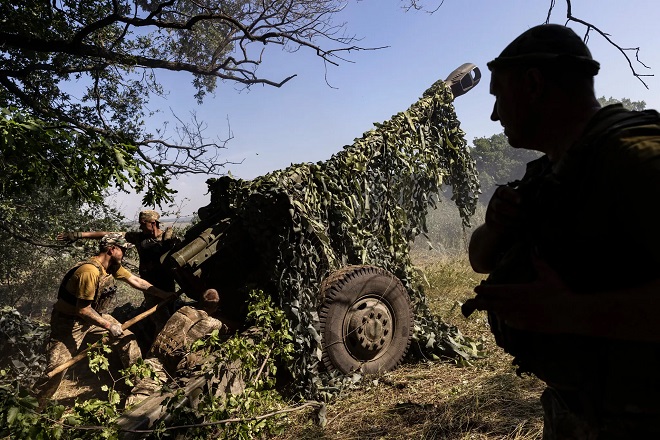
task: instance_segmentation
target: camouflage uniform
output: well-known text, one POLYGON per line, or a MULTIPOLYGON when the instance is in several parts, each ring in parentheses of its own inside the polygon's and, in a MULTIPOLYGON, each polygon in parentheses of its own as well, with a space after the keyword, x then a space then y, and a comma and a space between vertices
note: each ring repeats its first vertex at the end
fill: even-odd
POLYGON ((229 328, 219 320, 208 315, 205 311, 189 306, 184 306, 175 312, 164 327, 159 333, 148 354, 145 359, 145 363, 151 366, 156 373, 158 380, 147 378, 140 380, 133 389, 130 396, 127 400, 127 406, 134 405, 138 403, 159 390, 160 386, 159 382, 167 382, 167 376, 179 376, 182 372, 194 370, 198 366, 199 359, 194 353, 190 353, 190 348, 193 342, 210 334, 213 330, 218 330, 220 335, 225 335, 229 333, 229 328))
MULTIPOLYGON (((501 284, 529 282, 536 278, 531 255, 536 253, 559 273, 566 285, 577 294, 588 295, 644 284, 660 278, 660 230, 652 219, 660 218, 660 117, 656 111, 633 112, 616 105, 602 108, 588 125, 583 136, 553 168, 546 157, 531 162, 522 180, 511 184, 521 192, 526 222, 485 283, 501 284)), ((587 439, 660 438, 660 404, 657 397, 660 392, 660 376, 656 373, 660 360, 660 344, 571 335, 553 335, 512 329, 490 311, 489 320, 498 344, 515 357, 514 362, 521 372, 533 373, 549 385, 542 398, 545 414, 545 440, 587 439)))
MULTIPOLYGON (((51 331, 47 349, 47 373, 70 359, 79 352, 84 339, 88 337, 94 342, 107 333, 106 329, 88 323, 77 316, 69 314, 71 307, 75 307, 76 298, 80 297, 79 289, 81 285, 81 281, 85 275, 89 276, 89 280, 96 283, 96 288, 92 306, 103 318, 114 324, 119 323, 116 319, 104 312, 116 293, 114 278, 123 279, 131 276, 130 272, 120 266, 113 275, 108 274, 105 269, 94 256, 90 259, 79 263, 67 272, 60 286, 58 294, 58 301, 55 305, 50 320, 51 331)), ((141 357, 141 352, 133 334, 126 329, 119 338, 113 340, 112 343, 118 350, 121 362, 125 368, 131 365, 141 357)), ((66 371, 65 370, 50 378, 44 378, 36 386, 41 401, 51 398, 58 389, 66 371)))
MULTIPOLYGON (((126 240, 130 243, 134 244, 138 252, 139 258, 139 276, 143 279, 160 288, 166 291, 175 291, 175 285, 173 272, 163 265, 160 260, 162 256, 181 241, 175 236, 172 227, 167 227, 160 236, 154 238, 147 234, 140 231, 128 232, 125 235, 126 240)), ((139 222, 152 221, 158 222, 160 216, 157 212, 150 210, 145 210, 140 213, 139 218, 139 222)))
MULTIPOLYGON (((161 263, 161 257, 181 241, 175 236, 172 228, 168 227, 159 237, 153 237, 141 231, 132 231, 125 234, 126 241, 135 245, 139 256, 139 276, 153 285, 163 290, 172 292, 176 290, 173 272, 161 263)), ((156 335, 164 326, 174 310, 173 304, 149 316, 147 320, 141 322, 135 327, 135 331, 139 336, 141 347, 144 351, 148 350, 156 335)), ((156 211, 150 210, 140 211, 139 222, 159 221, 160 216, 156 211)), ((138 312, 144 311, 154 306, 159 302, 158 298, 146 294, 138 312)))

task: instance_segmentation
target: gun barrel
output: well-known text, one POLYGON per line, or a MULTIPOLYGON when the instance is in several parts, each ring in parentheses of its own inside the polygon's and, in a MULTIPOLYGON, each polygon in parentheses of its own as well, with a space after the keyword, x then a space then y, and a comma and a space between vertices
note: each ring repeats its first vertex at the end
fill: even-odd
POLYGON ((198 266, 213 254, 207 251, 220 239, 227 228, 228 224, 224 222, 219 223, 203 231, 190 243, 171 255, 170 257, 180 269, 186 265, 193 267, 198 266))

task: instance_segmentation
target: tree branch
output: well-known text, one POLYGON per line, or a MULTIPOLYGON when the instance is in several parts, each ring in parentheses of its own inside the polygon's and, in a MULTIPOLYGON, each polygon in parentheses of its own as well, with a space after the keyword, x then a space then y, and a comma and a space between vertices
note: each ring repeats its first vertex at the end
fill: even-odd
MULTIPOLYGON (((315 401, 308 401, 294 407, 290 407, 253 417, 239 418, 233 418, 204 423, 173 426, 168 426, 155 429, 137 429, 133 430, 125 429, 119 431, 123 432, 148 434, 157 431, 169 431, 194 428, 214 426, 233 423, 239 423, 251 421, 259 421, 283 414, 300 411, 306 408, 314 407, 320 407, 325 404, 315 401)), ((66 424, 56 420, 45 418, 46 420, 50 420, 53 424, 57 424, 66 429, 86 431, 101 431, 109 429, 105 426, 75 426, 66 424)))
POLYGON ((4 220, 0 220, 0 229, 4 231, 16 240, 20 241, 36 246, 40 247, 57 248, 65 248, 67 245, 58 244, 46 243, 39 241, 33 239, 33 238, 25 236, 16 232, 14 228, 9 225, 11 224, 4 220))
MULTIPOLYGON (((566 15, 567 19, 566 23, 575 22, 583 25, 587 27, 584 37, 585 44, 589 38, 589 34, 592 29, 602 36, 608 42, 622 53, 626 60, 634 76, 648 89, 650 88, 642 78, 643 77, 655 76, 652 74, 641 74, 636 71, 630 58, 627 53, 629 51, 635 51, 635 57, 637 62, 645 68, 649 69, 639 58, 640 47, 632 48, 623 48, 612 40, 609 34, 604 32, 596 26, 582 19, 573 16, 571 0, 566 0, 567 8, 566 15)), ((555 6, 555 0, 551 0, 546 21, 548 24, 552 10, 555 6)))

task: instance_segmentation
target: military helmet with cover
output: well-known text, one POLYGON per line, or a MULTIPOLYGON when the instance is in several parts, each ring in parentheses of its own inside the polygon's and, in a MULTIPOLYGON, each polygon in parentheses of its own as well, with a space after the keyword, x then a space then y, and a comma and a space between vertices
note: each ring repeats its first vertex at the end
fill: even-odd
POLYGON ((103 251, 111 246, 116 246, 121 248, 125 251, 133 247, 133 245, 127 241, 122 233, 114 232, 104 235, 101 239, 99 245, 99 250, 103 251))
POLYGON ((157 211, 151 210, 144 210, 139 213, 139 223, 144 223, 159 222, 160 215, 157 211))

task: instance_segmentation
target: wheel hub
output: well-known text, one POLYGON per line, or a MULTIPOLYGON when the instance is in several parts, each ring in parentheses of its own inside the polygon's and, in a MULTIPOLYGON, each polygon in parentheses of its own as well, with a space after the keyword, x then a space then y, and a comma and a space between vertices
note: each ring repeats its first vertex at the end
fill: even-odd
POLYGON ((393 316, 388 306, 379 298, 373 298, 367 297, 359 300, 348 311, 345 329, 346 333, 347 345, 352 355, 358 359, 363 360, 369 360, 375 358, 388 346, 392 339, 393 331, 393 316))

